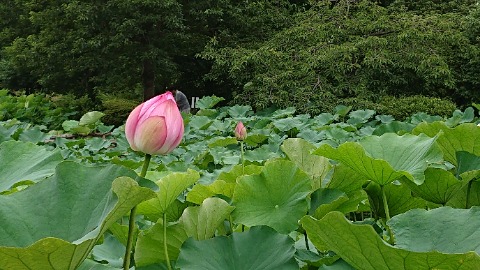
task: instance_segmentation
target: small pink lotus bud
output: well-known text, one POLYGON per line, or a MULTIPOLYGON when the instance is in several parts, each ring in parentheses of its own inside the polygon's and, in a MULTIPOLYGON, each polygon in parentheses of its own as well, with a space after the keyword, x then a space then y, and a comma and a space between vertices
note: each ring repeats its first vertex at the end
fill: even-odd
POLYGON ((131 148, 136 151, 140 151, 147 154, 160 154, 164 155, 169 153, 180 144, 184 133, 184 126, 183 119, 176 104, 175 100, 170 92, 167 92, 150 99, 139 105, 132 111, 127 119, 125 127, 125 134, 131 148))
POLYGON ((242 141, 246 139, 247 137, 247 132, 246 128, 241 121, 239 121, 236 126, 235 131, 235 135, 236 139, 242 141))

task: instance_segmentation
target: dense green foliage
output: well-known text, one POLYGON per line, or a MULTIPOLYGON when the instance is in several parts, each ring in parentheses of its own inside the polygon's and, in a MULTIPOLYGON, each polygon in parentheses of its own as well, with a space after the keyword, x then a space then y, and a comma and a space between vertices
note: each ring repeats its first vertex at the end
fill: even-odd
POLYGON ((88 96, 94 104, 101 105, 101 94, 112 94, 118 97, 149 97, 164 90, 168 84, 177 84, 189 97, 215 94, 235 103, 252 105, 257 110, 272 106, 282 107, 294 106, 301 112, 317 113, 331 110, 338 104, 353 99, 363 102, 378 103, 384 95, 397 97, 420 95, 451 99, 459 106, 467 106, 476 101, 476 90, 480 85, 480 80, 477 72, 480 68, 480 44, 479 40, 480 8, 476 0, 420 1, 409 0, 309 1, 303 0, 222 1, 151 0, 51 1, 11 0, 0 4, 0 87, 15 90, 24 90, 28 93, 37 92, 73 93, 78 96, 88 96))
POLYGON ((0 213, 3 219, 0 235, 0 269, 120 269, 126 243, 128 210, 137 205, 135 251, 132 262, 136 269, 166 269, 166 260, 171 261, 172 269, 254 269, 263 270, 286 269, 299 270, 336 268, 369 270, 390 269, 478 269, 480 265, 478 228, 480 221, 479 119, 470 108, 445 117, 416 114, 403 121, 368 110, 355 110, 339 105, 333 112, 316 115, 297 114, 294 108, 270 110, 255 114, 250 106, 214 107, 222 98, 208 97, 199 101, 202 108, 194 115, 185 115, 185 131, 182 143, 169 155, 153 156, 144 179, 138 176, 145 156, 130 149, 122 127, 112 129, 101 124, 102 112, 87 112, 78 121, 67 120, 62 125, 66 134, 16 120, 0 121, 0 213), (248 136, 240 143, 234 138, 234 129, 239 120, 246 124, 248 136))
MULTIPOLYGON (((368 1, 361 1, 354 5, 343 0, 332 8, 328 2, 320 1, 306 11, 298 14, 294 17, 295 25, 279 32, 268 41, 252 46, 219 48, 212 43, 203 54, 214 61, 216 74, 228 74, 242 90, 238 92, 235 99, 236 103, 252 104, 256 107, 263 108, 273 105, 284 106, 294 103, 302 111, 320 112, 329 110, 342 99, 354 97, 377 103, 383 95, 411 95, 420 94, 441 97, 451 97, 461 104, 475 99, 475 89, 478 85, 478 80, 472 76, 478 68, 479 46, 470 40, 467 34, 475 29, 473 25, 465 24, 469 21, 477 21, 473 17, 478 7, 473 8, 472 14, 468 17, 464 9, 453 9, 445 13, 435 12, 435 5, 430 5, 428 12, 399 10, 400 3, 390 8, 381 7, 368 1)), ((465 3, 456 6, 465 7, 465 3)))
POLYGON ((72 96, 57 96, 53 98, 44 94, 34 94, 26 95, 23 93, 17 93, 16 95, 12 95, 8 90, 0 90, 0 121, 4 121, 14 119, 31 123, 37 125, 45 125, 46 128, 51 129, 59 129, 62 122, 70 118, 71 119, 80 117, 82 113, 82 106, 80 106, 86 102, 81 99, 76 99, 72 96))

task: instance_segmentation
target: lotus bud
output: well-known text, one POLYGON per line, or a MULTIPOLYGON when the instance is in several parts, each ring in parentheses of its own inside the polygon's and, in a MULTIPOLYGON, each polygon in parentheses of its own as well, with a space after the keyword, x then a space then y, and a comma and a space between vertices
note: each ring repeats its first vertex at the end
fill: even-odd
POLYGON ((235 131, 235 136, 237 140, 242 141, 246 139, 247 137, 247 132, 246 128, 241 121, 239 121, 236 126, 235 131))
POLYGON ((142 152, 150 155, 159 154, 164 155, 169 153, 175 149, 181 142, 184 132, 184 126, 183 119, 176 104, 175 100, 170 91, 150 99, 139 105, 132 111, 127 119, 125 127, 125 134, 128 142, 133 150, 142 152))

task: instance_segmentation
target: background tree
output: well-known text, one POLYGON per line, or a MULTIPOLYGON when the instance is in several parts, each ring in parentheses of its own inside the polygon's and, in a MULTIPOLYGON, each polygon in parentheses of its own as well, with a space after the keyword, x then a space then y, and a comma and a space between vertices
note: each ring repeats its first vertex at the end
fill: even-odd
POLYGON ((331 110, 334 105, 352 98, 377 103, 381 97, 387 95, 408 95, 419 94, 453 98, 465 102, 469 97, 457 87, 466 79, 458 71, 468 54, 470 43, 462 27, 465 21, 465 14, 452 12, 446 13, 431 12, 419 14, 405 10, 398 12, 399 4, 393 8, 383 7, 372 1, 338 1, 333 4, 329 1, 319 1, 304 12, 296 14, 293 20, 295 24, 273 35, 270 39, 252 46, 234 46, 220 47, 212 41, 202 55, 214 61, 214 67, 211 76, 228 76, 236 82, 235 102, 240 103, 252 104, 257 108, 263 108, 274 105, 282 107, 294 105, 302 111, 315 113, 331 110))

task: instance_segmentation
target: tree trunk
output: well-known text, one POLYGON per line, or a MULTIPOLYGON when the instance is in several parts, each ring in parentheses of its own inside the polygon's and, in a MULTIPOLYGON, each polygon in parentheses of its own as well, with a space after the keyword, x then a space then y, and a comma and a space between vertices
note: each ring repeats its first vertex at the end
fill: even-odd
POLYGON ((143 84, 143 97, 145 101, 155 96, 155 82, 154 84, 155 76, 154 65, 151 60, 145 59, 143 62, 142 82, 143 84))

